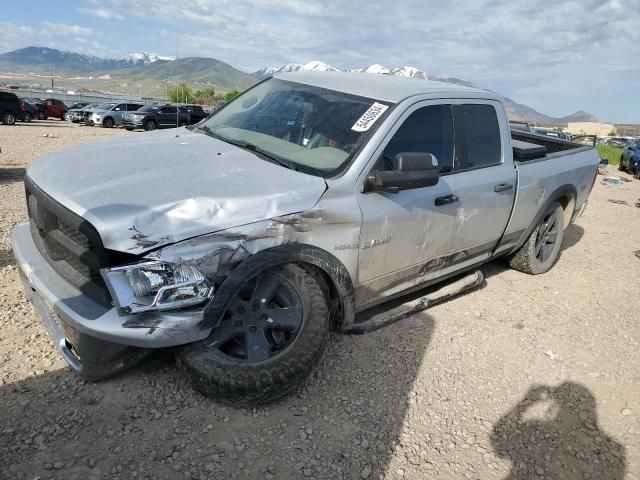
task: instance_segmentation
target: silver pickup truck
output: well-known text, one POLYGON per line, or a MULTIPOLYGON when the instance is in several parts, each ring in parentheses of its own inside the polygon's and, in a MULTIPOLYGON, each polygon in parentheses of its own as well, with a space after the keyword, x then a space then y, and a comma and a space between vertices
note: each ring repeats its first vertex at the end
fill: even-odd
POLYGON ((179 361, 202 393, 236 405, 263 403, 283 395, 306 378, 322 357, 330 330, 349 332, 357 326, 356 312, 504 256, 515 269, 535 275, 549 270, 558 257, 565 227, 583 211, 596 176, 598 159, 593 146, 511 131, 500 97, 486 91, 430 81, 355 73, 289 73, 260 82, 196 126, 122 137, 60 150, 30 164, 25 179, 29 220, 12 230, 12 244, 28 294, 63 357, 83 378, 98 379, 117 373, 159 348, 176 347, 179 361))

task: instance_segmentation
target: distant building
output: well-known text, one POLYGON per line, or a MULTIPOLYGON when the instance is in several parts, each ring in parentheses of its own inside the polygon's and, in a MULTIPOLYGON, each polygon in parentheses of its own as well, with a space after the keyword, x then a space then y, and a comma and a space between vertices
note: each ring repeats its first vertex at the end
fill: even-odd
POLYGON ((640 137, 640 124, 616 124, 616 134, 620 136, 625 136, 640 137))
POLYGON ((614 124, 601 123, 593 122, 569 122, 566 130, 570 133, 575 135, 576 134, 592 135, 603 136, 608 136, 611 132, 615 132, 616 128, 614 124))

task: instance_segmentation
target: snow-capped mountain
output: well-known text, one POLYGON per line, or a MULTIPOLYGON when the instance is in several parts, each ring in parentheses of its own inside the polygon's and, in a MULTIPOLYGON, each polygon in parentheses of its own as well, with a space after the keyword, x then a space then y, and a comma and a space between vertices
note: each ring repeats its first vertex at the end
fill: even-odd
POLYGON ((392 71, 390 69, 386 67, 379 64, 372 64, 365 68, 360 68, 348 70, 352 72, 369 73, 388 74, 392 71))
MULTIPOLYGON (((378 64, 373 64, 366 67, 347 70, 351 72, 393 75, 396 76, 407 77, 451 83, 467 86, 474 86, 469 82, 450 77, 445 78, 432 75, 412 66, 406 66, 391 68, 378 64)), ((253 75, 261 79, 278 73, 298 71, 343 71, 335 67, 319 61, 313 61, 306 64, 300 64, 292 63, 277 67, 269 67, 256 71, 253 75)))
POLYGON ((155 53, 141 52, 137 52, 135 53, 131 53, 120 59, 114 59, 114 60, 126 63, 130 65, 142 65, 146 64, 153 63, 159 60, 172 61, 177 58, 173 56, 160 56, 155 53))
POLYGON ((261 79, 271 76, 278 73, 282 73, 300 71, 341 71, 337 68, 319 61, 312 61, 305 64, 291 63, 276 67, 267 67, 254 72, 253 75, 261 79))
POLYGON ((46 47, 27 47, 22 49, 0 54, 0 66, 7 70, 18 70, 24 67, 28 67, 30 71, 49 71, 51 65, 57 72, 71 72, 78 74, 100 71, 118 70, 136 66, 141 66, 161 60, 174 60, 174 57, 164 57, 153 53, 141 52, 133 53, 121 58, 106 58, 72 52, 63 51, 46 47))
POLYGON ((396 76, 418 78, 428 80, 436 78, 432 76, 423 71, 411 66, 401 66, 403 67, 398 67, 391 70, 391 74, 396 76))

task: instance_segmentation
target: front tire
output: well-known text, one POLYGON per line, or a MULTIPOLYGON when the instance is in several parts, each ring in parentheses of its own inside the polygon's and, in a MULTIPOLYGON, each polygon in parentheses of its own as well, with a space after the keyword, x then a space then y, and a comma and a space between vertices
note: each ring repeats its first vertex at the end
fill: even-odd
POLYGON ((526 273, 533 274, 539 274, 547 272, 554 264, 558 257, 562 244, 564 233, 564 212, 560 203, 554 203, 546 212, 543 217, 541 222, 537 225, 525 243, 515 255, 510 260, 510 266, 516 270, 526 273))
POLYGON ((111 117, 107 117, 103 119, 102 126, 105 128, 112 128, 114 125, 114 121, 111 117))
POLYGON ((322 290, 312 275, 303 268, 292 263, 262 272, 245 283, 218 325, 205 340, 188 345, 179 350, 179 361, 192 378, 195 388, 206 396, 236 407, 244 407, 269 403, 286 395, 302 383, 319 363, 324 353, 329 333, 329 318, 327 304, 322 290))
POLYGON ((154 120, 149 120, 144 126, 145 131, 152 131, 156 129, 156 124, 154 120))
POLYGON ((5 112, 2 116, 2 123, 5 125, 15 125, 16 121, 16 117, 14 113, 12 112, 5 112))
POLYGON ((25 112, 23 116, 23 121, 26 123, 30 123, 32 120, 32 116, 29 112, 25 112))

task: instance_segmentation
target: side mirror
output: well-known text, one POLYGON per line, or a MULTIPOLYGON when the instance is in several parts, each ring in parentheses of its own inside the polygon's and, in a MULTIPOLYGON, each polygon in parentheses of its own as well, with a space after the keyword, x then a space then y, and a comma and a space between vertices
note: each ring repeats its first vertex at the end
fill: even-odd
POLYGON ((437 160, 435 156, 429 153, 398 153, 392 161, 393 170, 375 171, 367 178, 363 187, 363 193, 370 191, 382 191, 394 193, 404 190, 427 187, 436 185, 439 180, 439 169, 437 160))

